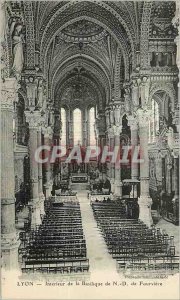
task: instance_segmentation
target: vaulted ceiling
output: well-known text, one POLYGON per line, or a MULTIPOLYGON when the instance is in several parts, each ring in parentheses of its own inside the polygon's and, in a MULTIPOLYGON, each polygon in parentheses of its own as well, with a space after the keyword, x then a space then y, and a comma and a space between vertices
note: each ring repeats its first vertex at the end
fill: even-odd
POLYGON ((99 0, 89 1, 75 0, 73 1, 35 1, 11 2, 11 8, 18 13, 23 10, 25 15, 23 15, 26 34, 26 65, 27 69, 35 69, 43 75, 47 84, 48 98, 57 108, 64 103, 68 105, 77 107, 84 104, 96 103, 99 109, 103 110, 106 104, 113 99, 121 101, 121 91, 123 84, 129 81, 133 72, 138 72, 140 68, 148 69, 149 65, 148 48, 150 42, 155 40, 168 41, 172 41, 176 34, 172 25, 172 21, 175 11, 175 2, 171 1, 97 1, 99 0))
MULTIPOLYGON (((78 106, 82 103, 96 102, 101 110, 112 96, 112 89, 115 83, 115 73, 120 72, 120 64, 122 69, 125 69, 125 75, 128 79, 129 73, 129 67, 136 55, 135 49, 139 47, 140 20, 142 12, 143 3, 129 2, 125 2, 73 1, 62 1, 58 2, 33 2, 36 43, 36 47, 40 52, 40 67, 48 79, 51 84, 51 96, 57 105, 60 100, 67 103, 72 103, 71 97, 74 98, 74 105, 78 106), (77 93, 78 86, 81 97, 78 100, 77 93)), ((116 97, 120 98, 120 94, 116 93, 116 97)))

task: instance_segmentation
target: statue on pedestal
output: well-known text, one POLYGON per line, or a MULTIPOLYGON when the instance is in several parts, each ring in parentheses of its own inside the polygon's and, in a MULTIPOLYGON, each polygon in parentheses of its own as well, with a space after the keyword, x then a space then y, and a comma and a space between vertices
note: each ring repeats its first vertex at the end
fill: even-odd
POLYGON ((23 48, 24 38, 22 32, 23 25, 20 23, 15 23, 17 22, 13 20, 10 31, 11 31, 12 37, 13 55, 13 63, 12 70, 19 81, 20 77, 23 67, 24 61, 23 48))

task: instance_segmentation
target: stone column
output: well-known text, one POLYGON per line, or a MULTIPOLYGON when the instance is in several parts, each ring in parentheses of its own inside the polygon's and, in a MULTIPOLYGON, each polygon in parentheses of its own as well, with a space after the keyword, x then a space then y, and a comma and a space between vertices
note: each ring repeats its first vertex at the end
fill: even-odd
POLYGON ((173 203, 174 219, 175 224, 178 224, 179 220, 179 157, 178 155, 179 151, 177 150, 178 151, 174 151, 174 194, 175 192, 174 197, 172 201, 173 203))
MULTIPOLYGON (((122 198, 122 190, 121 173, 121 164, 120 162, 116 162, 114 168, 114 192, 116 196, 120 197, 121 200, 122 198)), ((122 126, 114 126, 114 146, 118 148, 119 148, 119 154, 118 158, 120 159, 120 134, 122 130, 122 126)))
MULTIPOLYGON (((120 101, 115 101, 113 105, 114 117, 114 124, 113 128, 114 132, 114 136, 115 146, 119 148, 119 160, 120 158, 120 136, 122 129, 122 108, 124 104, 120 101)), ((122 191, 121 172, 121 162, 115 164, 115 194, 121 198, 122 198, 122 191)), ((126 102, 130 103, 129 102, 128 95, 128 88, 126 88, 126 102)))
MULTIPOLYGON (((54 132, 55 144, 58 146, 60 146, 61 142, 62 132, 62 124, 61 119, 60 112, 59 110, 55 110, 54 115, 54 132)), ((62 159, 58 158, 56 163, 55 164, 53 170, 54 182, 57 186, 58 184, 58 183, 61 179, 61 160, 62 159)))
MULTIPOLYGON (((114 136, 114 129, 113 129, 115 122, 114 107, 114 103, 112 100, 109 104, 109 127, 108 131, 109 141, 109 151, 114 151, 114 141, 115 143, 114 136)), ((114 194, 115 173, 115 164, 112 162, 110 162, 110 175, 111 189, 114 194)))
POLYGON ((175 194, 174 198, 177 199, 179 198, 179 166, 178 168, 179 164, 179 158, 178 156, 174 156, 174 188, 175 194))
POLYGON ((17 236, 15 226, 15 199, 14 195, 15 185, 14 178, 15 180, 14 167, 14 160, 13 137, 13 103, 17 101, 17 91, 18 87, 17 82, 14 78, 6 78, 1 87, 1 171, 2 169, 1 176, 1 239, 2 261, 2 265, 3 269, 8 270, 16 269, 18 266, 18 249, 19 243, 17 240, 17 236))
MULTIPOLYGON (((110 124, 109 111, 109 107, 107 106, 105 110, 105 114, 106 130, 106 146, 110 147, 110 143, 109 132, 110 124)), ((110 167, 109 162, 106 163, 107 167, 107 170, 106 174, 109 178, 110 180, 110 167)))
POLYGON ((70 109, 68 112, 70 113, 67 114, 68 118, 68 131, 69 135, 68 133, 68 138, 67 145, 69 146, 73 146, 74 142, 74 129, 73 114, 73 110, 70 109))
MULTIPOLYGON (((101 133, 98 137, 98 146, 99 146, 101 150, 101 154, 103 153, 104 146, 106 146, 106 138, 105 134, 101 133)), ((107 163, 105 162, 103 165, 101 162, 101 166, 102 176, 103 178, 104 169, 105 171, 107 163)), ((100 154, 99 159, 100 161, 102 156, 101 155, 100 154)))
MULTIPOLYGON (((109 146, 109 150, 110 152, 114 150, 114 136, 113 129, 111 126, 108 130, 109 146)), ((115 167, 114 169, 114 163, 110 162, 109 163, 109 169, 110 167, 109 173, 111 185, 111 191, 114 192, 114 175, 115 177, 114 171, 115 167)), ((110 156, 110 160, 111 162, 111 158, 110 156)))
MULTIPOLYGON (((44 202, 45 198, 43 192, 43 185, 42 168, 42 163, 39 162, 38 165, 38 187, 39 193, 40 209, 40 214, 44 214, 45 213, 44 208, 44 202)), ((38 147, 42 146, 42 130, 41 126, 38 127, 37 138, 37 143, 38 147)))
POLYGON ((152 200, 149 195, 149 167, 148 146, 148 129, 149 113, 147 110, 139 109, 137 111, 137 117, 139 125, 140 147, 140 158, 143 159, 143 162, 140 162, 140 197, 138 201, 139 205, 140 213, 139 218, 145 223, 149 226, 151 226, 153 222, 152 220, 151 211, 152 200))
MULTIPOLYGON (((100 149, 101 153, 102 154, 104 149, 105 143, 105 135, 106 127, 105 120, 105 116, 103 112, 98 112, 98 117, 96 119, 96 127, 95 125, 96 131, 96 137, 97 145, 101 150, 100 149)), ((98 156, 97 158, 99 157, 99 167, 102 173, 103 169, 103 164, 102 166, 100 159, 101 161, 101 156, 98 156)))
POLYGON ((83 137, 83 143, 82 143, 84 147, 85 145, 85 148, 88 144, 88 114, 87 109, 86 107, 83 111, 82 116, 83 122, 83 126, 82 131, 83 135, 82 139, 83 137))
POLYGON ((30 168, 30 172, 31 192, 31 200, 29 204, 29 205, 31 212, 31 227, 32 229, 36 228, 36 226, 41 224, 40 211, 39 189, 39 184, 38 180, 39 170, 38 163, 35 159, 35 151, 37 150, 38 146, 38 133, 39 121, 41 117, 41 115, 39 111, 25 111, 26 121, 29 125, 29 148, 30 168))
MULTIPOLYGON (((50 157, 47 162, 44 164, 45 174, 45 195, 46 199, 50 199, 48 198, 51 197, 52 186, 53 184, 51 176, 51 172, 50 157)), ((42 130, 44 137, 44 145, 51 146, 52 136, 52 128, 49 126, 45 127, 44 126, 42 130)))
MULTIPOLYGON (((138 163, 134 162, 133 157, 134 151, 136 151, 138 144, 138 126, 136 118, 134 116, 130 115, 129 117, 128 115, 128 123, 130 127, 131 131, 131 147, 132 145, 131 154, 131 179, 134 180, 138 180, 139 178, 139 167, 138 163)), ((137 197, 137 187, 135 184, 134 191, 134 197, 137 197)), ((131 191, 131 195, 133 198, 133 191, 131 191)))
POLYGON ((179 70, 178 77, 178 93, 177 102, 175 110, 174 119, 173 117, 173 122, 175 125, 177 129, 178 134, 179 132, 179 106, 178 99, 180 99, 180 4, 178 0, 176 2, 176 12, 174 18, 172 20, 173 26, 178 29, 178 34, 176 38, 175 37, 175 41, 177 48, 176 59, 176 63, 179 70))

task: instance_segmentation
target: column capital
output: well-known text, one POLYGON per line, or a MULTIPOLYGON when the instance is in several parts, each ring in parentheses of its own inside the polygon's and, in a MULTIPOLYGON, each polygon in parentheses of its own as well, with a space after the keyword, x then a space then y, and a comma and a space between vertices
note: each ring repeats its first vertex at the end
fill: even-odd
POLYGON ((37 129, 38 131, 38 127, 40 126, 42 120, 41 117, 41 112, 39 111, 25 111, 26 122, 29 123, 29 128, 33 129, 37 129))
POLYGON ((4 82, 2 82, 1 89, 1 109, 4 110, 14 110, 14 102, 18 102, 18 95, 17 93, 18 89, 20 86, 15 78, 6 78, 4 82))

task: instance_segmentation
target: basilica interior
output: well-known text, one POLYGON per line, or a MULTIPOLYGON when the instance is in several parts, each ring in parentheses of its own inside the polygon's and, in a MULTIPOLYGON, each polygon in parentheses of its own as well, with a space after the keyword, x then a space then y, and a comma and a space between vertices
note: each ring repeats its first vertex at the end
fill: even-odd
POLYGON ((23 274, 38 272, 71 273, 84 272, 112 264, 116 260, 119 272, 145 270, 151 272, 159 270, 172 273, 177 270, 178 242, 179 208, 179 127, 178 123, 179 107, 178 101, 179 89, 180 46, 179 11, 178 2, 168 1, 65 1, 8 1, 1 4, 1 157, 1 232, 2 266, 6 271, 19 267, 23 274), (80 150, 82 161, 77 161, 75 155, 70 162, 65 159, 57 152, 54 161, 49 159, 41 163, 35 159, 35 151, 42 146, 42 158, 63 146, 69 154, 76 145, 80 150), (87 162, 84 158, 89 146, 100 149, 109 149, 107 159, 102 161, 102 154, 94 153, 87 162), (121 159, 117 162, 110 160, 114 148, 119 146, 121 159), (100 237, 104 239, 104 249, 99 242, 100 237))

